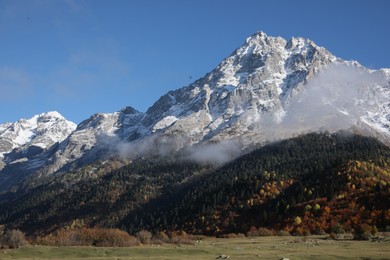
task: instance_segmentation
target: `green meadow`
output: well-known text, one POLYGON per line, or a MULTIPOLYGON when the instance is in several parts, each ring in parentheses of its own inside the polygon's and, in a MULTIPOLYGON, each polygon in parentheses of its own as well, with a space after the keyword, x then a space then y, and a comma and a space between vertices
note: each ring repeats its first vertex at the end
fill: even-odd
POLYGON ((390 259, 390 239, 386 239, 378 242, 346 240, 330 240, 317 236, 310 237, 279 237, 231 238, 227 239, 221 238, 206 238, 195 243, 195 245, 179 245, 171 244, 140 246, 128 248, 84 247, 70 247, 32 246, 16 249, 2 249, 0 252, 0 259, 69 259, 73 260, 80 259, 109 259, 113 260, 138 259, 222 259, 225 257, 227 259, 281 259, 285 258, 294 259, 390 259))

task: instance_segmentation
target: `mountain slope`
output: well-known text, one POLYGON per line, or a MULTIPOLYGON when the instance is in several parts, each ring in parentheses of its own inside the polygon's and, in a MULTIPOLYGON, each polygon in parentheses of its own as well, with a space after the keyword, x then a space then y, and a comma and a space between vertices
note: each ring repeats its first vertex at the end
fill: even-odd
MULTIPOLYGON (((283 139, 305 133, 326 129, 332 132, 341 129, 351 129, 356 132, 374 136, 385 142, 390 143, 390 75, 388 68, 376 71, 366 69, 357 62, 345 61, 332 55, 329 51, 308 39, 292 38, 288 41, 282 38, 268 36, 262 32, 258 32, 246 39, 243 45, 226 58, 212 71, 188 86, 167 93, 144 113, 128 107, 111 114, 97 114, 83 122, 57 146, 35 156, 27 161, 15 161, 12 165, 5 159, 6 168, 0 173, 22 172, 21 176, 31 176, 38 178, 80 167, 96 160, 105 160, 111 157, 135 158, 151 154, 166 155, 196 145, 224 142, 234 143, 234 150, 246 150, 269 141, 283 139), (33 170, 29 169, 30 164, 36 166, 33 170)), ((4 184, 0 183, 5 191, 24 178, 4 184)), ((0 143, 4 148, 9 146, 7 140, 0 138, 0 143)))
MULTIPOLYGON (((368 70, 356 62, 350 62, 337 58, 324 48, 307 39, 293 38, 287 41, 279 37, 271 37, 260 31, 247 39, 245 43, 219 64, 217 68, 188 86, 169 92, 161 97, 157 102, 144 113, 134 112, 134 119, 128 124, 119 125, 114 138, 111 132, 104 133, 111 138, 102 138, 95 146, 102 144, 111 154, 116 152, 126 156, 142 155, 159 150, 163 153, 178 150, 195 144, 235 140, 242 149, 271 140, 290 137, 297 134, 325 129, 332 131, 340 129, 357 128, 363 133, 374 135, 385 141, 389 140, 390 132, 390 83, 388 70, 374 71, 368 70)), ((73 161, 68 157, 74 147, 69 144, 62 149, 54 164, 62 165, 73 161)), ((107 121, 118 113, 105 116, 107 121)), ((82 141, 79 146, 89 145, 82 141)), ((85 155, 81 153, 80 158, 85 155)))
POLYGON ((389 137, 390 99, 389 77, 385 70, 371 71, 366 69, 358 63, 345 61, 336 57, 324 48, 307 39, 293 38, 287 41, 279 37, 271 37, 260 31, 248 38, 244 44, 219 64, 217 68, 189 86, 170 92, 163 96, 147 111, 138 136, 153 133, 171 137, 174 136, 175 141, 182 142, 182 146, 201 142, 218 141, 229 139, 240 139, 244 146, 263 142, 267 139, 291 137, 291 131, 285 128, 291 128, 291 121, 299 116, 306 116, 306 124, 310 124, 314 115, 308 113, 311 109, 318 110, 327 109, 328 114, 322 113, 317 115, 322 121, 310 128, 297 129, 295 133, 315 131, 323 127, 333 130, 329 124, 331 120, 340 121, 339 117, 347 118, 349 122, 342 127, 366 126, 385 135, 385 139, 389 137), (276 137, 272 133, 275 127, 281 129, 276 137), (361 113, 353 113, 354 109, 361 113))
MULTIPOLYGON (((372 138, 337 133, 339 134, 311 134, 265 146, 244 156, 217 170, 186 161, 183 157, 169 158, 140 159, 127 164, 119 161, 97 163, 70 173, 58 176, 38 185, 27 193, 6 202, 0 203, 0 222, 12 228, 19 228, 30 233, 49 232, 69 226, 121 227, 134 233, 141 229, 156 230, 184 230, 191 233, 214 234, 248 231, 251 226, 266 226, 276 228, 289 228, 293 217, 302 215, 302 209, 308 204, 313 205, 320 204, 322 211, 328 205, 337 212, 348 209, 348 204, 336 203, 346 191, 346 187, 356 186, 354 191, 361 191, 360 201, 355 201, 357 205, 371 204, 364 216, 370 216, 371 211, 377 214, 371 219, 378 228, 384 228, 390 220, 379 218, 388 211, 388 174, 390 162, 390 149, 372 138), (366 162, 365 175, 351 173, 343 169, 352 161, 366 162), (370 194, 375 191, 377 185, 381 185, 380 194, 382 199, 375 202, 370 194), (360 179, 368 177, 367 182, 360 179)), ((335 220, 345 225, 346 221, 335 216, 335 220)), ((361 217, 365 222, 369 217, 361 217)))
POLYGON ((54 231, 59 228, 81 222, 93 226, 115 226, 119 219, 123 218, 130 212, 138 208, 151 199, 173 193, 182 183, 206 171, 210 168, 176 158, 158 158, 140 159, 133 162, 125 162, 114 160, 103 163, 98 162, 65 174, 40 181, 36 180, 34 187, 23 193, 22 192, 3 194, 0 201, 7 201, 0 204, 0 222, 10 227, 18 227, 30 233, 54 231))
POLYGON ((13 184, 17 183, 16 179, 23 179, 23 173, 15 174, 19 171, 17 165, 24 164, 27 166, 21 172, 26 172, 35 170, 42 166, 43 162, 33 159, 37 158, 51 150, 70 135, 77 128, 74 123, 67 120, 57 112, 46 112, 28 119, 22 119, 14 123, 8 123, 0 125, 0 169, 5 168, 1 171, 0 178, 0 186, 3 190, 13 184))
POLYGON ((356 225, 364 223, 383 228, 390 224, 389 197, 389 181, 390 149, 372 138, 340 134, 310 134, 263 147, 230 163, 173 195, 158 201, 153 201, 122 221, 123 227, 133 232, 142 229, 157 231, 166 230, 184 230, 191 233, 213 235, 234 232, 248 232, 252 226, 282 229, 292 232, 315 231, 318 224, 328 232, 338 222, 350 230, 356 225), (297 215, 304 221, 295 231, 294 220, 297 215), (316 204, 320 205, 317 211, 311 210, 316 204))
POLYGON ((310 78, 327 64, 338 60, 325 49, 317 46, 312 41, 299 38, 293 38, 288 42, 281 38, 269 37, 261 32, 250 36, 244 44, 221 63, 216 69, 187 87, 167 93, 148 110, 142 124, 150 132, 158 132, 168 135, 182 136, 190 144, 208 140, 217 141, 225 139, 239 138, 244 139, 260 131, 264 114, 268 114, 278 121, 283 117, 286 103, 305 81, 310 78))
POLYGON ((78 125, 76 130, 69 135, 61 144, 49 161, 41 171, 41 173, 48 174, 60 170, 62 171, 77 167, 100 159, 104 159, 113 154, 117 154, 118 150, 113 150, 113 144, 115 144, 135 128, 144 114, 136 110, 131 107, 127 107, 116 113, 108 114, 100 113, 92 116, 78 125))
POLYGON ((0 155, 4 157, 4 154, 12 152, 12 150, 17 149, 23 150, 27 147, 33 146, 45 149, 50 147, 54 143, 63 141, 68 135, 76 129, 76 125, 72 122, 68 121, 61 115, 57 112, 48 112, 38 115, 36 115, 29 119, 22 119, 14 123, 8 123, 0 125, 0 155))

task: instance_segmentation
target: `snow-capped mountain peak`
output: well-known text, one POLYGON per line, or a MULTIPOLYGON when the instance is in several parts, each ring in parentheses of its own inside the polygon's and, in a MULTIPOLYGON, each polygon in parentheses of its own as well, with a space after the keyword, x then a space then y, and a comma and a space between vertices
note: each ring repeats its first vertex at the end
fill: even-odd
POLYGON ((59 113, 55 111, 51 111, 36 115, 28 119, 21 119, 14 123, 6 123, 0 125, 0 154, 4 155, 16 149, 23 149, 32 146, 38 147, 42 149, 46 149, 50 147, 54 144, 62 141, 72 132, 76 129, 76 124, 67 120, 59 113))
POLYGON ((97 113, 78 125, 76 130, 74 124, 68 122, 56 112, 51 112, 12 124, 0 125, 0 157, 7 152, 33 146, 47 149, 54 141, 62 142, 48 153, 43 153, 38 156, 28 165, 20 164, 20 169, 34 165, 42 173, 49 174, 69 169, 96 160, 120 154, 134 154, 179 149, 197 144, 222 142, 234 140, 239 142, 241 149, 263 143, 267 140, 285 138, 295 134, 322 129, 358 128, 389 142, 390 136, 390 69, 369 70, 355 61, 346 61, 336 57, 326 49, 317 45, 309 39, 294 37, 288 40, 278 37, 269 36, 263 32, 257 32, 246 39, 242 45, 220 63, 216 68, 188 86, 170 92, 160 97, 144 114, 131 107, 127 107, 115 113, 97 113), (159 144, 164 144, 163 148, 159 150, 159 144))
POLYGON ((380 71, 382 74, 386 79, 386 80, 390 81, 390 68, 382 68, 380 71))
POLYGON ((262 114, 271 112, 273 119, 279 122, 285 114, 285 108, 291 98, 303 89, 306 82, 331 63, 344 62, 334 56, 324 48, 318 46, 310 40, 302 38, 292 38, 288 41, 280 37, 271 37, 262 32, 258 32, 247 38, 242 46, 237 49, 219 64, 216 69, 187 87, 170 92, 159 99, 147 112, 143 121, 143 126, 151 133, 159 133, 183 135, 189 143, 196 143, 200 141, 211 140, 217 141, 227 138, 240 137, 260 131, 262 114))

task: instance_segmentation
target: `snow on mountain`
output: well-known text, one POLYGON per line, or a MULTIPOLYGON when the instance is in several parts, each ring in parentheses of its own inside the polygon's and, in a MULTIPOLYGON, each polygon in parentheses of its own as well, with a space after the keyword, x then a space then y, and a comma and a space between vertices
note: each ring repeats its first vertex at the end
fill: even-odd
POLYGON ((29 119, 22 119, 14 123, 6 123, 0 125, 0 153, 3 158, 6 153, 10 153, 14 150, 23 150, 33 146, 43 150, 50 147, 55 143, 63 141, 68 135, 76 129, 76 125, 72 122, 68 121, 61 115, 57 112, 48 112, 36 115, 29 119))
POLYGON ((56 145, 68 137, 70 133, 76 129, 76 125, 72 122, 68 121, 61 115, 57 112, 49 112, 36 115, 29 119, 22 119, 14 123, 6 123, 0 125, 0 190, 5 191, 14 184, 24 180, 30 173, 40 168, 48 158, 51 151, 56 149, 56 145))
POLYGON ((78 164, 84 164, 104 157, 109 153, 114 152, 110 150, 114 145, 124 138, 129 136, 129 132, 134 131, 144 114, 136 110, 131 107, 127 107, 118 112, 112 113, 99 113, 92 116, 88 119, 80 123, 74 131, 62 142, 57 150, 51 158, 46 163, 46 167, 43 172, 46 173, 51 173, 57 171, 66 164, 79 161, 78 164))
POLYGON ((245 141, 252 142, 248 137, 254 133, 259 132, 261 128, 262 115, 271 112, 274 119, 279 122, 285 113, 285 106, 291 98, 302 89, 305 83, 327 65, 333 62, 342 62, 325 49, 306 39, 300 38, 293 38, 287 41, 279 37, 269 37, 264 32, 259 32, 246 39, 245 43, 230 56, 221 62, 217 68, 189 86, 168 93, 160 98, 147 112, 142 124, 151 134, 157 132, 167 135, 181 135, 190 144, 197 143, 201 141, 218 141, 228 138, 241 138, 246 134, 245 141))
POLYGON ((147 111, 142 124, 149 134, 180 137, 184 145, 233 139, 239 139, 243 145, 247 146, 273 139, 285 138, 295 134, 323 129, 335 130, 341 128, 360 127, 375 135, 380 134, 382 140, 390 140, 390 98, 389 69, 383 69, 376 71, 367 69, 356 61, 345 61, 332 55, 329 51, 308 39, 294 37, 287 41, 279 37, 270 37, 261 31, 246 39, 245 43, 220 63, 216 69, 187 87, 172 91, 163 96, 147 111), (300 121, 305 127, 291 121, 297 117, 306 118, 306 122, 300 121), (344 121, 343 125, 338 121, 344 121), (307 90, 310 94, 308 99, 307 90))
POLYGON ((342 128, 357 128, 376 136, 386 141, 390 140, 390 69, 368 70, 355 61, 345 61, 332 55, 329 51, 304 38, 292 38, 288 41, 280 37, 271 37, 262 32, 258 32, 247 38, 243 45, 226 58, 212 71, 188 86, 166 93, 143 114, 129 106, 118 112, 107 114, 102 113, 94 115, 80 124, 74 130, 74 125, 54 127, 57 131, 53 131, 55 116, 49 117, 47 122, 42 115, 33 118, 27 123, 16 125, 10 124, 0 125, 0 156, 14 149, 31 146, 46 148, 56 141, 62 141, 58 146, 33 158, 28 165, 24 162, 19 163, 18 170, 34 165, 40 174, 48 174, 64 171, 98 159, 102 159, 119 154, 139 154, 158 151, 167 152, 198 144, 237 141, 244 148, 270 140, 289 137, 295 134, 323 129, 336 130, 342 128), (48 124, 37 127, 41 121, 48 124))

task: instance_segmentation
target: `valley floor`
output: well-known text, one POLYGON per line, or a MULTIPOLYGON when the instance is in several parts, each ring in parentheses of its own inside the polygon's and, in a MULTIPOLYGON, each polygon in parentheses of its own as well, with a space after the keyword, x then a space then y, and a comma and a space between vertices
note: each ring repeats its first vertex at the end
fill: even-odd
POLYGON ((234 238, 227 239, 219 238, 207 238, 198 242, 194 245, 183 245, 179 246, 171 244, 143 246, 128 248, 72 247, 63 247, 31 246, 14 250, 9 249, 0 251, 0 259, 102 259, 116 259, 114 260, 136 259, 221 259, 225 256, 231 259, 281 259, 285 258, 294 259, 390 259, 390 238, 379 242, 344 240, 328 240, 323 237, 317 236, 309 237, 276 237, 234 238))

